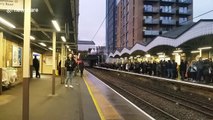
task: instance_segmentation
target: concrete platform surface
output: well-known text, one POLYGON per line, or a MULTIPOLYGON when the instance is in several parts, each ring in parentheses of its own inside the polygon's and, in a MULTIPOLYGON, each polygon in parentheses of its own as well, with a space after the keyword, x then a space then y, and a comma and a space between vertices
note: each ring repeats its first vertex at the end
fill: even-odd
MULTIPOLYGON (((52 77, 49 75, 44 75, 39 79, 31 79, 30 86, 30 120, 101 120, 95 106, 83 80, 81 77, 77 76, 74 78, 73 83, 74 88, 65 88, 60 82, 60 78, 56 78, 56 95, 54 96, 51 95, 51 84, 52 77)), ((0 96, 0 120, 22 120, 22 86, 21 84, 14 87, 9 90, 3 92, 3 95, 0 96)))

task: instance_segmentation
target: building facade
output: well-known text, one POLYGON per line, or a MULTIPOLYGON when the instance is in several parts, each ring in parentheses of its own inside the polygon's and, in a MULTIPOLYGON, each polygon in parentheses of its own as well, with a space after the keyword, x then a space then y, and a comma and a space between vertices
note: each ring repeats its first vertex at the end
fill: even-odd
POLYGON ((188 24, 188 23, 192 22, 192 17, 193 13, 192 9, 193 5, 193 1, 191 0, 120 0, 118 4, 117 5, 116 13, 116 34, 116 50, 120 50, 124 48, 132 48, 136 43, 140 43, 141 44, 146 45, 150 42, 157 36, 165 33, 177 27, 188 24))
POLYGON ((108 53, 112 52, 116 50, 116 31, 117 33, 116 26, 116 16, 117 10, 116 8, 117 4, 117 0, 106 0, 106 45, 107 53, 110 54, 108 53))

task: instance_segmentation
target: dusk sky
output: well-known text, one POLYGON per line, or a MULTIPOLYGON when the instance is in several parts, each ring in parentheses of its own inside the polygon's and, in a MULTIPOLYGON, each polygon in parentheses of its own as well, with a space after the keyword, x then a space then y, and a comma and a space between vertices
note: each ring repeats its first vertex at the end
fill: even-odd
MULTIPOLYGON (((105 17, 106 5, 106 0, 80 0, 80 8, 79 27, 79 40, 92 40, 93 37, 101 24, 105 17)), ((213 4, 213 0, 193 0, 194 4, 194 9, 193 7, 194 12, 193 17, 195 17, 199 15, 208 11, 213 10, 212 4, 213 4)), ((94 41, 96 45, 101 45, 101 46, 105 45, 105 23, 104 23, 99 31, 93 41, 94 41)), ((213 11, 212 12, 205 15, 196 19, 194 19, 194 21, 198 21, 200 19, 213 19, 213 11)))

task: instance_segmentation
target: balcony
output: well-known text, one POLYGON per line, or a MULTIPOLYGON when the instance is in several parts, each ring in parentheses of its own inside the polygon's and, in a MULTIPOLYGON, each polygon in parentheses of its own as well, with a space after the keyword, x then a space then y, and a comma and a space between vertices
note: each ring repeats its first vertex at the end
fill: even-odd
POLYGON ((145 36, 155 36, 159 35, 159 30, 145 30, 143 31, 145 36))
POLYGON ((144 0, 144 2, 158 2, 160 0, 144 0))
POLYGON ((159 24, 159 19, 144 19, 144 24, 159 24))
POLYGON ((162 20, 159 22, 163 25, 176 25, 176 20, 162 20))
POLYGON ((178 10, 178 14, 181 15, 190 15, 188 16, 192 15, 192 9, 191 9, 186 10, 188 11, 178 10))
POLYGON ((178 0, 178 3, 181 4, 192 4, 192 0, 178 0))
POLYGON ((191 21, 178 21, 178 24, 181 25, 186 25, 192 23, 191 21))
POLYGON ((161 9, 160 8, 160 13, 163 14, 175 14, 176 13, 176 9, 165 10, 161 9))
POLYGON ((175 0, 161 0, 161 2, 170 3, 175 3, 177 1, 175 0))
POLYGON ((144 13, 158 13, 159 11, 159 9, 154 7, 152 8, 144 8, 144 13))
POLYGON ((162 29, 161 34, 164 34, 168 32, 169 31, 163 30, 162 29))

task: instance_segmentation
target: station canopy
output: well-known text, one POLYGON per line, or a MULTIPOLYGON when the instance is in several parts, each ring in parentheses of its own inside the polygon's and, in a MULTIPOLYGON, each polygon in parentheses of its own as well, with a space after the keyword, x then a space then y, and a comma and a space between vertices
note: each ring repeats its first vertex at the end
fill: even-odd
MULTIPOLYGON (((40 52, 42 52, 47 51, 49 47, 52 47, 52 36, 53 32, 57 32, 57 50, 60 50, 61 44, 62 43, 69 45, 71 49, 77 49, 77 35, 78 27, 79 5, 79 0, 32 0, 31 13, 31 47, 32 47, 40 52), (52 23, 52 20, 56 20, 59 25, 61 30, 60 31, 56 31, 56 30, 52 23), (62 42, 61 36, 65 36, 66 42, 62 42), (48 46, 45 47, 40 45, 40 43, 44 43, 48 46)), ((23 41, 24 15, 24 10, 16 9, 18 10, 6 9, 0 9, 0 19, 6 20, 8 22, 15 26, 11 28, 6 25, 1 21, 0 22, 0 31, 3 31, 5 38, 17 42, 23 41)), ((23 0, 18 0, 21 1, 25 1, 23 0)))
POLYGON ((139 43, 135 44, 132 48, 128 49, 125 48, 120 51, 116 50, 114 53, 110 53, 109 56, 112 57, 123 57, 124 54, 132 55, 136 55, 138 54, 142 55, 145 53, 157 54, 159 52, 170 53, 177 48, 182 50, 185 52, 190 52, 199 49, 197 48, 208 47, 212 47, 213 45, 213 20, 211 19, 204 19, 194 23, 193 23, 177 28, 160 36, 158 36, 152 41, 148 44, 147 45, 143 45, 139 43))

